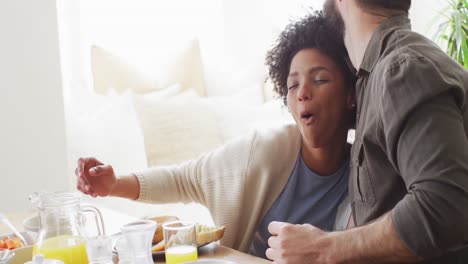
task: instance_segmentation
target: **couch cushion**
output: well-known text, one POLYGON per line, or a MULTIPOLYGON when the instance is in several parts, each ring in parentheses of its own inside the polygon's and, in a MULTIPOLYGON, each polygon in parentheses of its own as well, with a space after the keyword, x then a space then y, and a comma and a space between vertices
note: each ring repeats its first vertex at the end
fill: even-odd
POLYGON ((143 131, 147 160, 149 166, 174 164, 198 157, 202 153, 209 151, 222 144, 222 137, 215 115, 208 105, 195 93, 189 91, 177 96, 162 100, 152 100, 144 96, 136 96, 134 102, 138 117, 143 131))
POLYGON ((159 61, 153 65, 154 69, 146 69, 144 71, 138 67, 138 63, 131 61, 102 47, 96 46, 92 46, 91 51, 91 65, 95 91, 100 94, 108 94, 111 90, 120 93, 129 90, 139 94, 163 89, 166 87, 175 83, 179 83, 184 89, 188 88, 192 88, 200 95, 205 95, 205 86, 203 72, 203 67, 201 59, 199 44, 197 40, 192 40, 181 50, 172 57, 163 61, 159 61))

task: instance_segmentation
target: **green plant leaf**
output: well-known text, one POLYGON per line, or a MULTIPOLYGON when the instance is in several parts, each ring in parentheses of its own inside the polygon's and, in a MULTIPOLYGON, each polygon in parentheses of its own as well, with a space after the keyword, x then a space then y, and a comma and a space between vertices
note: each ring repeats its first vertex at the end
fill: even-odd
POLYGON ((445 49, 447 54, 468 69, 468 0, 450 0, 448 6, 443 11, 439 13, 438 17, 442 17, 445 19, 438 23, 437 27, 432 39, 445 49))
POLYGON ((461 54, 461 46, 464 39, 463 38, 462 27, 461 18, 459 10, 455 10, 454 13, 454 25, 455 37, 456 51, 456 55, 458 58, 461 54))
POLYGON ((454 36, 455 32, 453 30, 448 38, 447 43, 447 52, 449 56, 456 60, 457 60, 456 55, 456 44, 454 40, 454 36))
POLYGON ((458 61, 468 69, 468 44, 467 39, 464 39, 462 43, 462 56, 460 61, 458 61))
POLYGON ((446 29, 449 23, 448 21, 445 21, 443 22, 437 26, 437 30, 435 31, 433 35, 432 40, 436 42, 440 42, 440 39, 444 37, 444 35, 442 34, 446 29))

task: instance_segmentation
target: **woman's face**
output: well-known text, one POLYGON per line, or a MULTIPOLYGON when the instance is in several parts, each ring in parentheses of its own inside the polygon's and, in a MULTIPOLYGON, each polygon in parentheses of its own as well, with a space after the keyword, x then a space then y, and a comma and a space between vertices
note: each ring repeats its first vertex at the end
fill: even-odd
POLYGON ((317 49, 303 49, 294 56, 291 63, 289 74, 287 81, 288 92, 287 97, 287 104, 298 126, 305 144, 315 148, 323 147, 345 137, 348 129, 350 116, 352 108, 353 98, 349 88, 345 86, 343 75, 338 65, 330 58, 322 53, 317 49))

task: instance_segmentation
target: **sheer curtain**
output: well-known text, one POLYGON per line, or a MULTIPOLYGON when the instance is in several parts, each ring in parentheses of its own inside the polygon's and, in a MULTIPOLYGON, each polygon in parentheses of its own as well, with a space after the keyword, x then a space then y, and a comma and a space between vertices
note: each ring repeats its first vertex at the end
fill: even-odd
POLYGON ((57 1, 58 6, 63 73, 66 83, 65 92, 66 104, 75 108, 87 108, 83 105, 92 90, 92 80, 89 67, 90 45, 97 45, 130 60, 142 71, 149 71, 159 62, 170 56, 189 40, 195 38, 200 41, 207 84, 213 94, 222 94, 224 81, 232 72, 251 64, 263 64, 263 59, 266 49, 270 47, 277 35, 290 20, 306 13, 312 8, 321 8, 322 0, 200 0, 196 1, 190 0, 102 0, 98 1, 88 0, 78 1, 57 1))
MULTIPOLYGON (((229 84, 245 76, 256 75, 263 78, 264 70, 263 62, 266 50, 270 48, 278 34, 290 20, 309 12, 311 7, 321 8, 322 1, 314 0, 196 0, 81 0, 79 1, 57 1, 61 62, 63 81, 65 112, 69 153, 70 172, 74 170, 77 156, 85 154, 101 157, 96 149, 115 158, 125 159, 128 163, 125 169, 141 169, 142 162, 134 157, 139 153, 134 146, 139 142, 130 142, 137 133, 128 123, 131 114, 121 113, 111 115, 122 123, 119 127, 128 131, 119 130, 109 134, 103 130, 98 118, 116 107, 112 105, 106 109, 102 109, 105 96, 98 96, 93 89, 93 78, 91 72, 91 47, 95 45, 121 57, 146 74, 151 75, 153 70, 158 64, 177 53, 189 41, 196 38, 200 45, 204 76, 209 96, 232 94, 237 87, 229 84), (129 140, 126 146, 122 143, 123 139, 129 140), (109 144, 113 147, 104 150, 109 144)), ((168 213, 189 217, 202 223, 210 223, 209 214, 198 207, 164 206, 156 206, 134 203, 113 198, 92 200, 97 203, 138 217, 168 213)), ((73 187, 75 178, 70 180, 73 187)), ((117 170, 122 173, 128 172, 117 170)))
MULTIPOLYGON (((278 34, 290 20, 301 16, 313 9, 321 9, 324 0, 172 0, 82 0, 78 1, 57 1, 63 74, 65 83, 66 105, 73 105, 75 109, 87 107, 83 103, 92 90, 92 80, 89 68, 90 45, 98 45, 129 59, 144 71, 148 71, 164 57, 172 56, 188 39, 199 38, 208 89, 213 94, 222 94, 227 92, 224 84, 229 81, 229 76, 241 69, 261 67, 266 50, 271 46, 278 34)), ((442 0, 429 0, 427 1, 414 1, 410 14, 415 31, 429 35, 431 31, 431 20, 444 5, 442 0)))

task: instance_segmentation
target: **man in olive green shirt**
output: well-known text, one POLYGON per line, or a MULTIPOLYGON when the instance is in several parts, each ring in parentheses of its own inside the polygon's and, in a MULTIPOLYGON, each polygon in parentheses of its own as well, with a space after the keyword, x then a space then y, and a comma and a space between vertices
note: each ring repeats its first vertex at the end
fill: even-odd
POLYGON ((357 107, 356 139, 352 149, 350 187, 354 223, 358 227, 342 232, 324 232, 310 225, 292 225, 276 222, 269 225, 272 236, 269 241, 268 257, 278 263, 424 263, 456 264, 468 262, 468 73, 429 40, 411 31, 408 13, 411 0, 327 0, 325 6, 326 15, 343 35, 350 59, 358 77, 356 89, 357 107))

